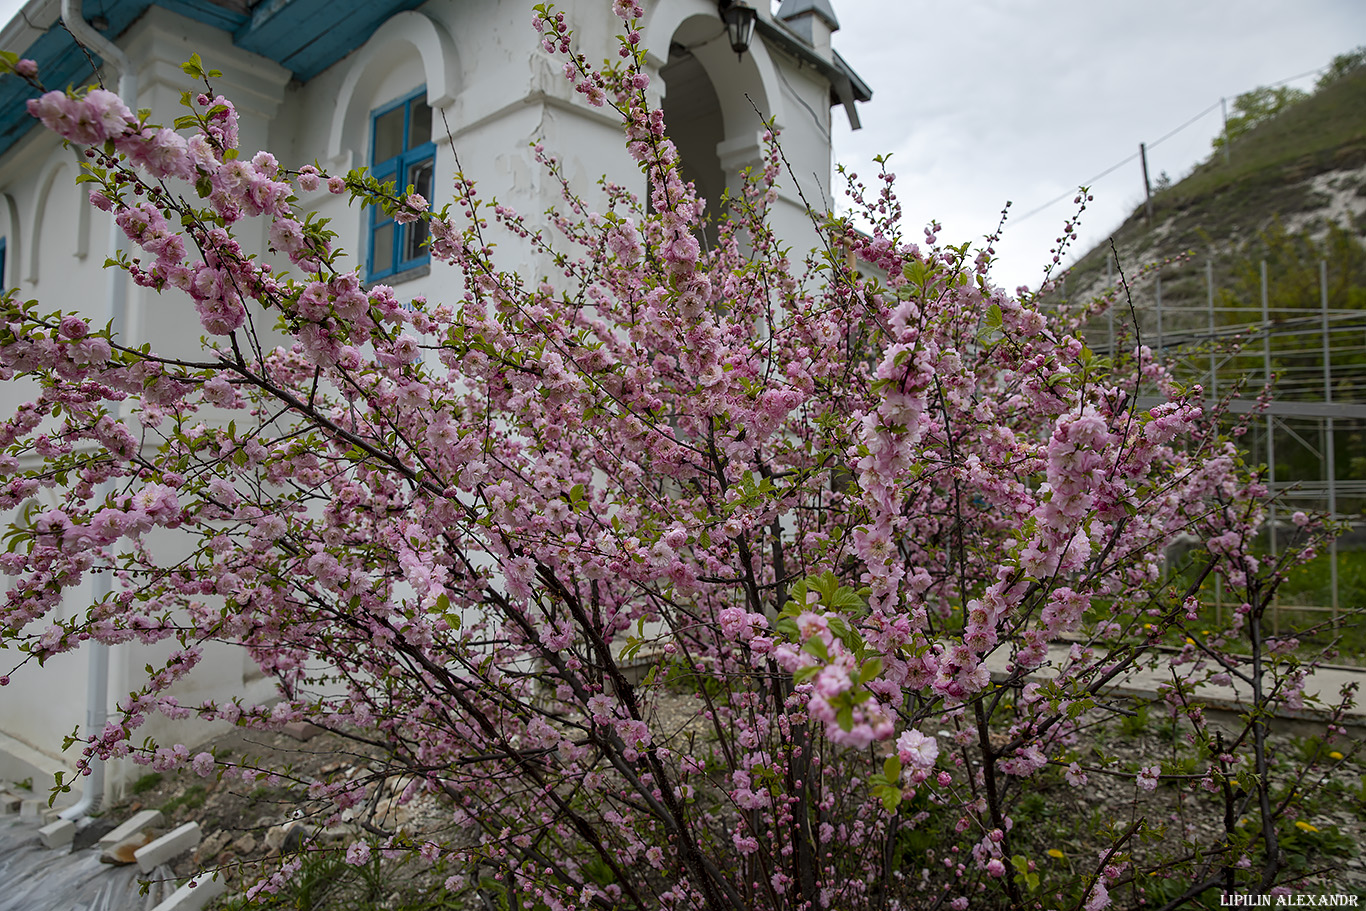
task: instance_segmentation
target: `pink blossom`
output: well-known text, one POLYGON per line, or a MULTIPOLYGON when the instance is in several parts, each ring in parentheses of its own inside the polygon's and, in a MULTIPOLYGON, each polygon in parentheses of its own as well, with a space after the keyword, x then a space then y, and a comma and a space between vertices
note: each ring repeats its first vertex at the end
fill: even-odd
POLYGON ((213 774, 215 767, 215 761, 213 755, 207 752, 200 752, 195 755, 191 761, 191 767, 194 772, 201 777, 207 778, 213 774))
POLYGON ((411 224, 416 222, 426 214, 429 207, 427 200, 419 194, 413 193, 406 196, 394 210, 394 220, 400 224, 411 224))
POLYGON ((87 92, 84 101, 100 135, 100 140, 119 137, 136 123, 133 115, 117 94, 100 88, 94 88, 87 92))
POLYGON ((903 732, 897 740, 898 755, 902 762, 916 767, 929 769, 933 767, 939 755, 939 747, 935 738, 927 736, 916 730, 911 729, 903 732))

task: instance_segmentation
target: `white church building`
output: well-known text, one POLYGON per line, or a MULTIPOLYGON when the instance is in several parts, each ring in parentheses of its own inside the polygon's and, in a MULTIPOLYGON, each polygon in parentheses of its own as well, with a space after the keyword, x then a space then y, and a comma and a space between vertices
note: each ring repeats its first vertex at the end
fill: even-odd
MULTIPOLYGON (((534 160, 531 143, 542 142, 574 184, 590 195, 602 175, 627 186, 642 182, 613 110, 590 107, 539 44, 528 0, 31 0, 0 34, 0 48, 34 59, 49 89, 93 83, 96 64, 107 87, 136 85, 136 105, 167 125, 179 114, 181 93, 194 87, 179 65, 196 53, 222 75, 213 86, 238 106, 242 152, 270 149, 287 168, 316 163, 332 174, 358 167, 414 185, 439 207, 457 167, 478 182, 481 192, 524 213, 541 213, 558 201, 558 187, 534 160)), ((815 205, 831 199, 831 124, 838 115, 858 127, 857 105, 872 93, 830 44, 838 23, 830 0, 750 0, 758 16, 746 48, 734 50, 724 17, 744 0, 644 0, 643 38, 655 91, 688 177, 709 200, 737 187, 744 168, 760 163, 764 117, 776 121, 793 175, 783 176, 773 217, 780 236, 797 251, 819 241, 800 193, 815 205)), ((102 324, 117 297, 125 339, 165 351, 196 344, 201 330, 190 303, 134 285, 102 265, 111 248, 112 218, 89 205, 75 183, 81 154, 38 125, 24 107, 35 92, 15 76, 0 77, 0 284, 51 309, 81 308, 102 324)), ((79 750, 61 753, 62 738, 86 723, 90 675, 107 673, 108 704, 138 687, 148 656, 127 645, 111 649, 107 669, 79 653, 56 657, 43 668, 25 667, 0 693, 0 779, 50 781, 54 771, 72 766, 79 750)), ((401 299, 425 294, 434 301, 459 296, 461 279, 397 225, 322 192, 299 202, 326 217, 367 280, 394 285, 401 299)), ((235 693, 266 700, 274 690, 244 653, 224 647, 209 657, 180 696, 183 704, 235 693)), ((580 49, 590 62, 616 57, 618 26, 610 0, 559 0, 580 49)), ((173 732, 153 720, 144 733, 186 743, 214 732, 177 722, 173 732)), ((0 409, 6 418, 31 390, 14 383, 0 386, 0 409)), ((115 793, 130 769, 110 769, 103 790, 115 793)), ((0 674, 7 674, 23 656, 0 650, 0 674)), ((66 608, 74 613, 91 603, 73 595, 66 608)))

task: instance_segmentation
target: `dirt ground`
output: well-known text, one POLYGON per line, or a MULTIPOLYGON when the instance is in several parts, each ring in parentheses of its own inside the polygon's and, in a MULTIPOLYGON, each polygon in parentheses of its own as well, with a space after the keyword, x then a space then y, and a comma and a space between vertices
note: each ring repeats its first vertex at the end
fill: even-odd
MULTIPOLYGON (((339 850, 363 834, 355 820, 325 829, 322 811, 291 779, 370 774, 371 757, 344 738, 323 731, 303 740, 289 734, 236 730, 199 748, 213 751, 219 760, 238 764, 250 758, 267 767, 288 770, 288 776, 245 781, 238 775, 202 778, 189 771, 147 775, 134 783, 125 799, 107 808, 103 818, 115 823, 146 807, 163 810, 165 830, 194 819, 205 834, 199 848, 171 865, 179 878, 216 867, 228 878, 232 892, 239 892, 277 858, 307 840, 311 848, 332 846, 339 850)), ((1105 820, 1129 822, 1140 813, 1169 812, 1166 837, 1207 845, 1216 839, 1223 820, 1209 810, 1178 813, 1200 797, 1176 788, 1164 788, 1165 801, 1137 803, 1132 777, 1092 775, 1087 787, 1070 787, 1056 775, 1030 785, 1037 793, 1025 795, 1017 807, 1020 840, 1016 847, 1035 857, 1052 857, 1058 851, 1068 863, 1094 853, 1095 823, 1105 820)), ((1304 891, 1321 894, 1345 893, 1366 896, 1366 865, 1361 851, 1366 842, 1366 757, 1342 743, 1348 754, 1343 762, 1326 761, 1298 783, 1311 796, 1310 814, 1296 821, 1307 842, 1304 891)), ((1122 762, 1171 759, 1180 752, 1177 734, 1156 721, 1141 727, 1097 729, 1097 746, 1122 762)), ((366 810, 365 820, 389 829, 414 821, 428 825, 443 816, 442 808, 429 796, 399 808, 396 787, 390 786, 366 810)), ((1314 748, 1312 740, 1281 732, 1273 737, 1274 751, 1289 763, 1314 748)), ((348 904, 320 904, 315 908, 351 908, 348 904)), ((404 876, 424 875, 410 868, 404 876)))

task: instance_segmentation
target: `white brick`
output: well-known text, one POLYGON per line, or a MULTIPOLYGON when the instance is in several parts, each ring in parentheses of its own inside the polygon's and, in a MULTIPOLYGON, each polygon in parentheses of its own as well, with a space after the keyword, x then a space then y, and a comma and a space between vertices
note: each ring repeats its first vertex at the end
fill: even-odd
POLYGON ((163 818, 159 810, 152 809, 140 811, 114 829, 99 838, 98 844, 101 848, 116 844, 131 836, 136 834, 147 828, 162 824, 163 818))
POLYGON ((21 803, 20 814, 23 821, 36 821, 41 819, 43 809, 45 808, 44 802, 35 798, 33 799, 23 799, 21 803))
POLYGON ((197 822, 188 822, 136 851, 134 855, 140 869, 145 873, 151 873, 159 864, 166 863, 183 853, 192 849, 201 841, 202 833, 197 822))
POLYGON ((148 844, 156 838, 148 832, 138 832, 115 844, 102 848, 100 856, 101 862, 119 865, 134 864, 136 851, 148 844))
POLYGON ((24 799, 11 793, 0 793, 0 814, 11 815, 19 813, 24 799))
POLYGON ((169 897, 154 907, 152 911, 197 911, 214 898, 226 892, 227 887, 222 877, 213 878, 212 874, 203 874, 186 883, 169 897))
POLYGON ((45 848, 52 849, 72 844, 76 830, 74 822, 67 820, 60 820, 46 825, 38 831, 45 848))

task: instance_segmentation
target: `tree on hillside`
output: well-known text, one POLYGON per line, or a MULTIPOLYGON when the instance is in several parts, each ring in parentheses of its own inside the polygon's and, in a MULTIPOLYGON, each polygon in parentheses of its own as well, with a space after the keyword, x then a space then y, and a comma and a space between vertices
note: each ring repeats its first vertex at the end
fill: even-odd
MULTIPOLYGON (((1072 324, 990 283, 991 252, 904 238, 891 173, 849 181, 871 232, 826 220, 830 245, 802 269, 777 242, 765 220, 782 164, 775 136, 708 251, 697 241, 703 202, 683 180, 659 110, 650 110, 636 5, 622 0, 622 65, 596 70, 577 54, 564 15, 539 6, 535 25, 589 104, 614 106, 649 190, 645 199, 609 182, 596 209, 570 187, 543 232, 456 175, 453 204, 436 213, 410 188, 282 165, 268 152, 237 156, 234 109, 195 62, 186 136, 142 122, 111 92, 45 93, 31 107, 46 125, 88 151, 91 194, 141 251, 120 264, 139 282, 195 309, 207 339, 201 351, 134 350, 78 315, 10 298, 0 336, 3 378, 31 377, 42 391, 5 424, 0 506, 17 509, 41 492, 60 502, 16 527, 0 564, 12 577, 0 623, 25 672, 90 640, 175 645, 84 754, 253 779, 263 772, 239 759, 140 741, 137 726, 152 711, 266 728, 309 720, 370 749, 372 773, 300 783, 328 820, 355 819, 365 836, 345 850, 360 865, 375 851, 421 857, 493 908, 835 908, 1179 906, 1209 890, 1265 892, 1299 876, 1286 862, 1303 791, 1283 780, 1266 743, 1271 710, 1304 702, 1305 668, 1261 626, 1280 572, 1252 553, 1266 490, 1232 444, 1142 346, 1109 360, 1093 355, 1072 324), (449 302, 400 301, 392 287, 364 288, 322 226, 294 209, 293 190, 323 187, 430 230, 432 257, 457 266, 465 285, 449 302), (1125 760, 1082 745, 1092 727, 1128 710, 1109 685, 1139 663, 1163 673, 1162 708, 1194 747, 1182 764, 1125 760), (1032 831, 1022 806, 1044 788, 1063 795, 1102 778, 1133 792, 1130 817, 1101 821, 1070 862, 1032 831), (279 686, 277 705, 181 704, 172 692, 213 641, 241 645, 279 686), (372 813, 382 784, 394 776, 446 809, 419 829, 386 829, 372 813), (1198 690, 1237 681, 1250 700, 1246 724, 1230 736, 1207 723, 1198 690), (302 276, 282 280, 236 243, 234 227, 256 217, 302 276), (1196 581, 1179 589, 1162 581, 1166 546, 1189 535, 1204 547, 1196 581), (1218 577, 1243 605, 1222 628, 1198 624, 1200 583, 1218 577), (538 278, 500 269, 496 243, 513 236, 554 266, 538 278), (95 573, 114 576, 112 594, 70 615, 61 598, 95 573), (1171 837, 1166 821, 1176 806, 1218 822, 1171 837), (850 272, 844 250, 877 267, 886 283, 850 272), (1171 401, 1140 410, 1139 387, 1163 389, 1171 401)), ((296 856, 253 891, 282 889, 302 861, 296 856)))
POLYGON ((1233 114, 1227 118, 1224 134, 1213 137, 1212 145, 1215 152, 1221 152, 1226 144, 1232 144, 1260 124, 1270 120, 1286 108, 1308 97, 1308 92, 1285 86, 1259 87, 1237 96, 1233 103, 1233 114))
POLYGON ((1340 55, 1336 55, 1325 71, 1317 80, 1315 86, 1316 91, 1320 90, 1355 72, 1366 64, 1366 45, 1340 55))

